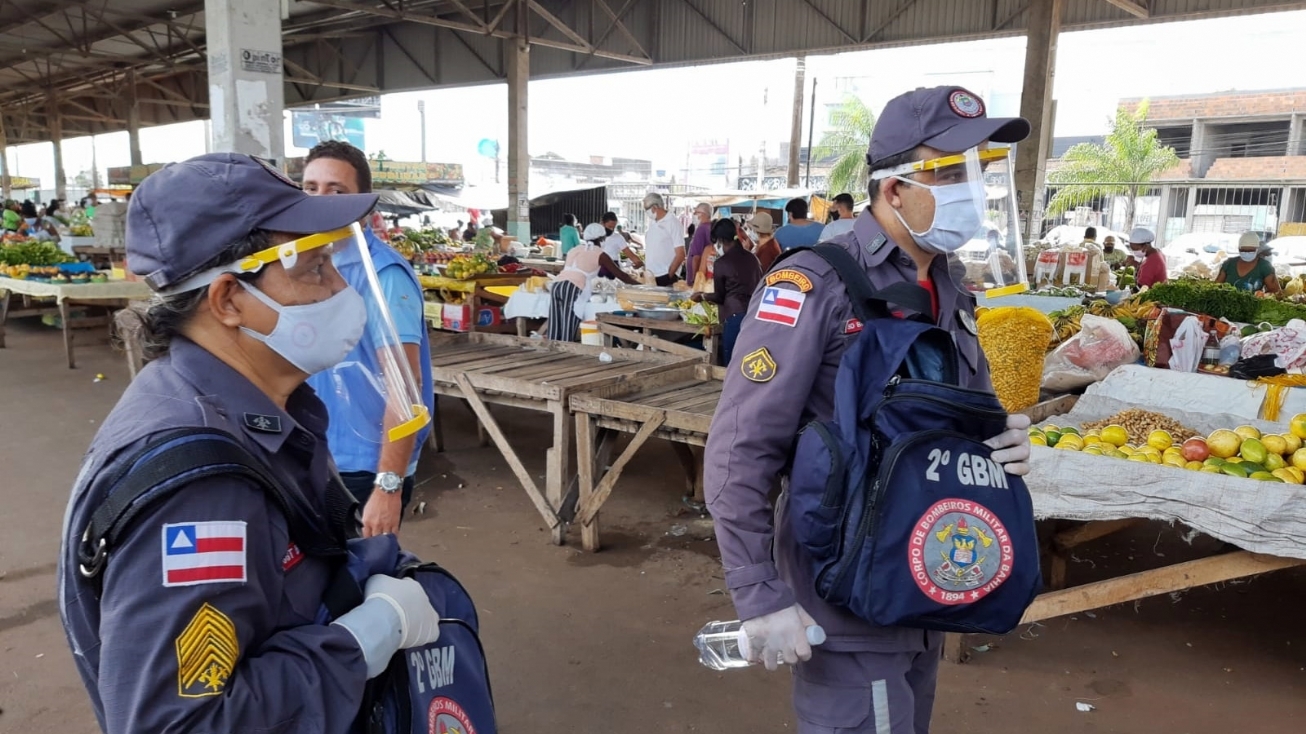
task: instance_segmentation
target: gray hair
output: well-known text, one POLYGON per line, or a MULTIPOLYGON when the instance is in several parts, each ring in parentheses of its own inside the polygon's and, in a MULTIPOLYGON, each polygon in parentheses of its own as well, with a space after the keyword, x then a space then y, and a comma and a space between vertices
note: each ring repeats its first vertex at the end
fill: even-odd
MULTIPOLYGON (((168 353, 174 338, 180 335, 207 296, 209 285, 196 289, 171 295, 155 294, 147 301, 134 302, 115 316, 116 335, 121 346, 130 354, 139 354, 145 364, 168 353)), ((233 263, 241 258, 272 246, 270 232, 256 230, 245 237, 227 246, 216 256, 196 269, 197 272, 233 263)), ((260 277, 257 273, 251 276, 236 276, 252 281, 260 277)))

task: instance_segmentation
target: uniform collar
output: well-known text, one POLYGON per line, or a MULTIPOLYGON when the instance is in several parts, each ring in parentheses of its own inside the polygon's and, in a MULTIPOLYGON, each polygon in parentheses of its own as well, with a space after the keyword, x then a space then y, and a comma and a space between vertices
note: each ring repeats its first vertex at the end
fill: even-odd
POLYGON ((893 253, 900 250, 897 244, 892 241, 868 208, 858 216, 852 230, 854 240, 858 245, 867 264, 873 267, 877 267, 884 263, 893 253))
POLYGON ((233 428, 237 427, 269 453, 277 453, 291 435, 296 435, 300 447, 308 447, 308 439, 324 436, 327 424, 326 409, 310 386, 301 385, 288 397, 286 410, 282 409, 246 378, 210 352, 184 337, 175 337, 169 350, 169 357, 174 369, 197 389, 199 399, 206 409, 212 409, 233 428))

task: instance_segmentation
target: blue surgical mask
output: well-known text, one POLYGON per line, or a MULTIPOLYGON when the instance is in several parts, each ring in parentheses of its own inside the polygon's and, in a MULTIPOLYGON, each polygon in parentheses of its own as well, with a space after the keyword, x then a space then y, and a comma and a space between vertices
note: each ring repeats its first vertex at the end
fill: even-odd
POLYGON ((1240 252, 1239 255, 1240 259, 1245 262, 1253 262, 1257 257, 1257 252, 1240 252))

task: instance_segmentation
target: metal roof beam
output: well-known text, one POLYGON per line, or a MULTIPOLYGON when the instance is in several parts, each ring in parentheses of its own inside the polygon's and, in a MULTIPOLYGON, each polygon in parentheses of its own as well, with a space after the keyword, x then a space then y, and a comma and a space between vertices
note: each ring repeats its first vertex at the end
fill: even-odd
POLYGON ((1109 4, 1124 11, 1137 18, 1146 19, 1150 17, 1150 12, 1149 3, 1144 0, 1104 0, 1109 4))

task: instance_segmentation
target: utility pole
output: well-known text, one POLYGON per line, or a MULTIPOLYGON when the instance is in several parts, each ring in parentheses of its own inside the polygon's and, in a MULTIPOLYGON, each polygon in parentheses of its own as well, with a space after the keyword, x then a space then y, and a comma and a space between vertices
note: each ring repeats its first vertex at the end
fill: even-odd
POLYGON ((421 135, 421 159, 423 163, 427 163, 427 130, 424 100, 418 100, 417 105, 420 117, 421 135))
POLYGON ((804 98, 803 94, 805 81, 805 54, 799 54, 796 59, 795 85, 793 100, 793 113, 791 124, 790 146, 787 171, 787 186, 792 188, 797 187, 799 175, 799 150, 801 146, 802 117, 804 98))
POLYGON ((814 118, 815 114, 816 89, 818 78, 813 78, 809 116, 809 131, 804 181, 804 188, 810 189, 810 172, 813 153, 814 118))

